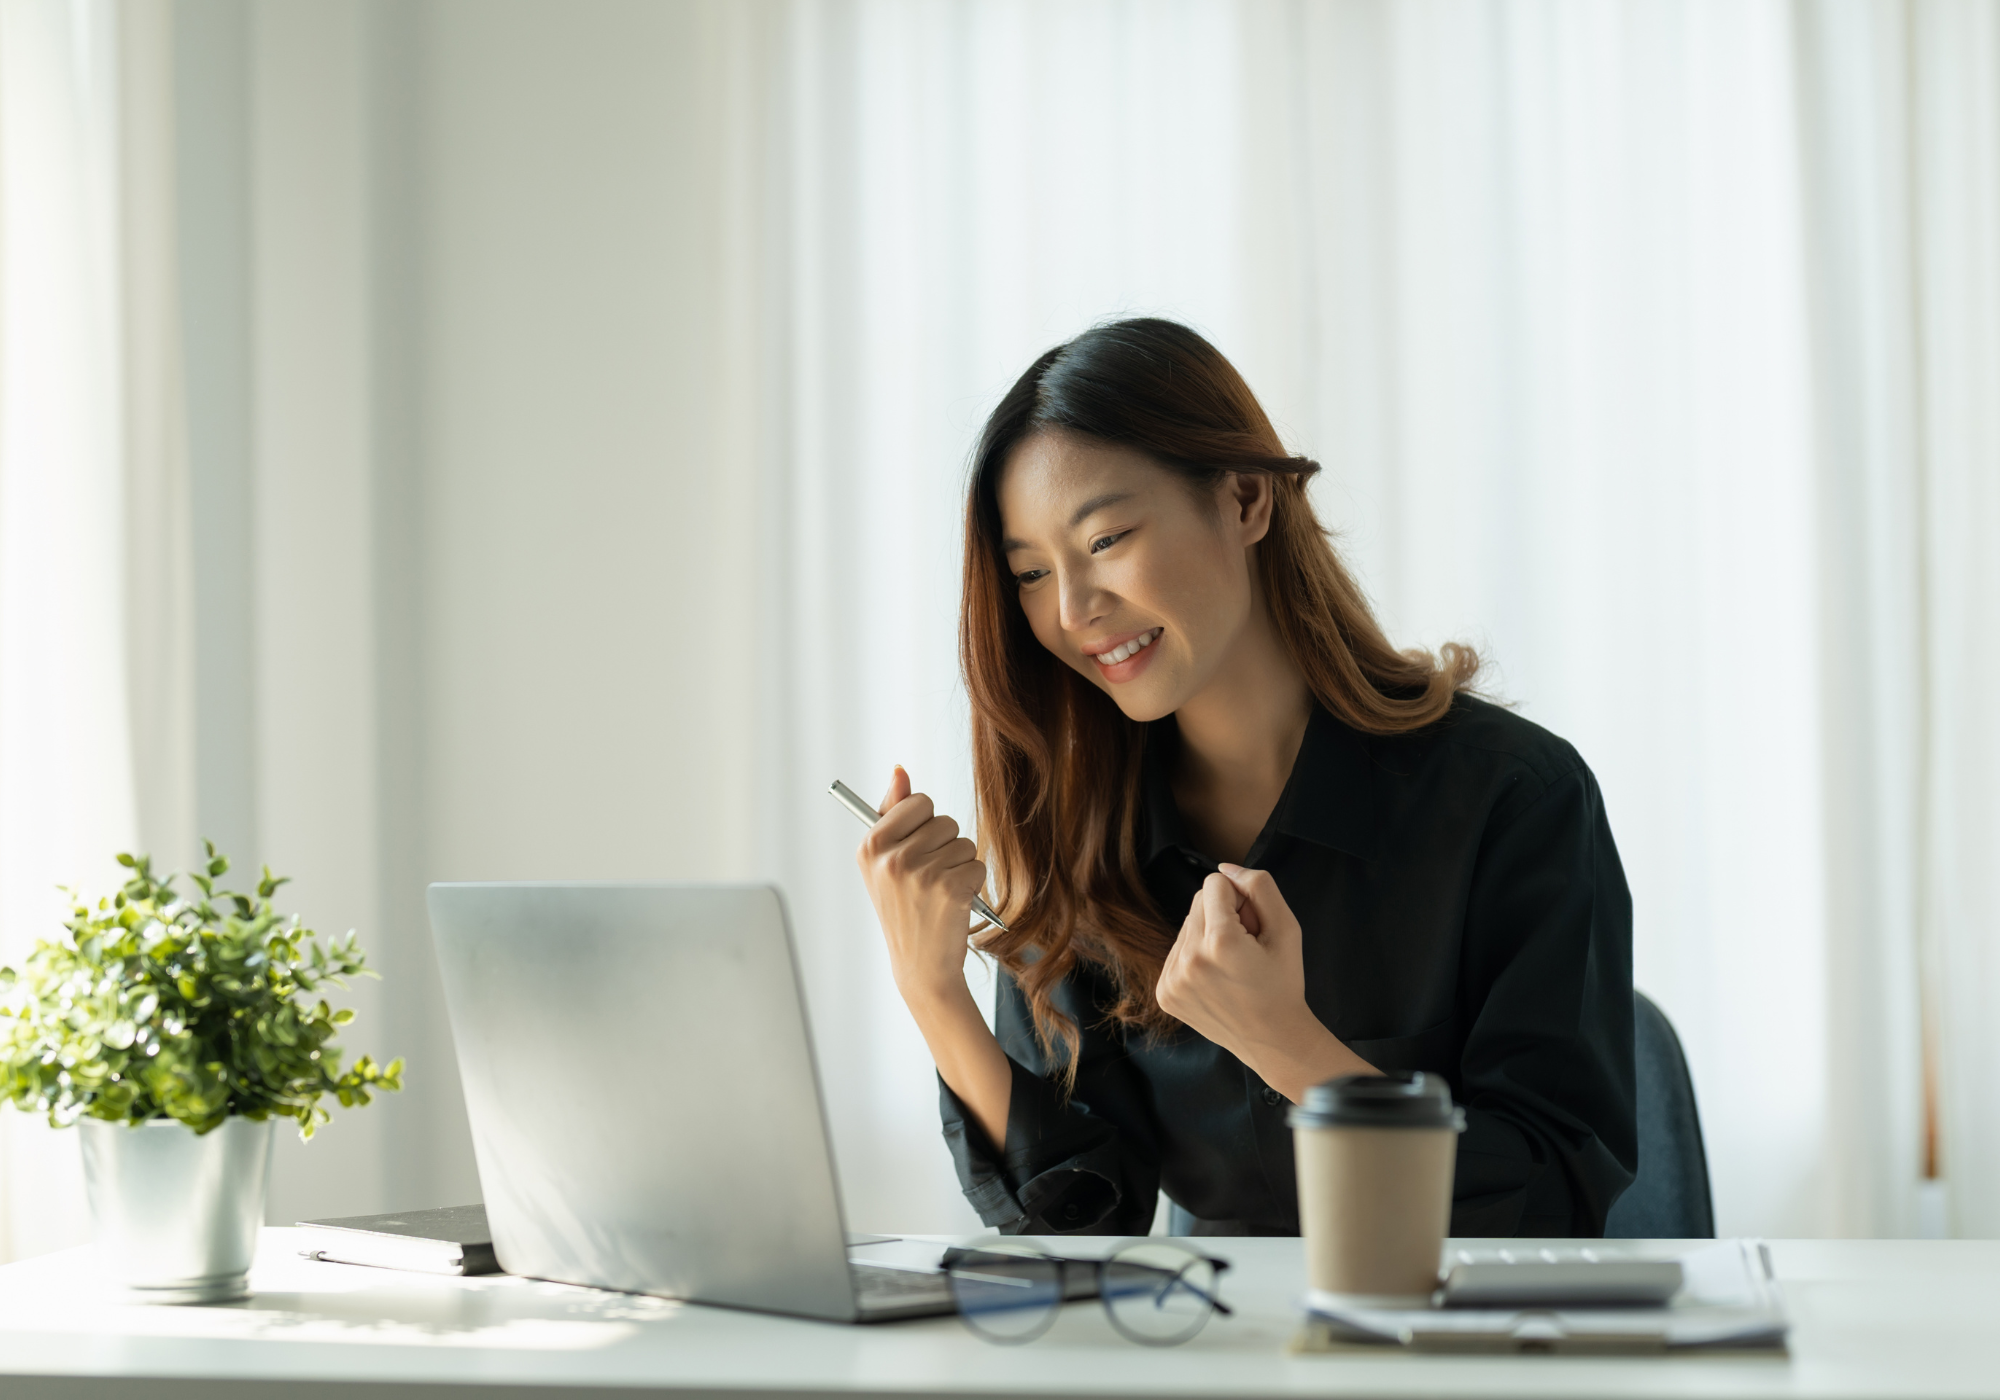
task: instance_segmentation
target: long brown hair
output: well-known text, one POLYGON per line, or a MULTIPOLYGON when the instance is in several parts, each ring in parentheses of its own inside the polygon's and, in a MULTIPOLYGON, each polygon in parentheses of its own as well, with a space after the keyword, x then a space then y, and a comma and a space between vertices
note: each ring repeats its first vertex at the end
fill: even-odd
POLYGON ((970 702, 980 841, 993 875, 996 906, 1011 928, 987 930, 978 944, 1018 981, 1046 1051, 1064 1046, 1066 1075, 1073 1075, 1079 1028, 1054 1005, 1053 993, 1082 958, 1103 968, 1116 991, 1110 1021, 1158 1032, 1175 1024, 1158 1005, 1154 988, 1177 928, 1146 892, 1138 856, 1139 798, 1146 727, 1039 644, 1029 626, 1003 552, 997 484, 1013 449, 1038 430, 1058 429, 1139 450, 1192 483, 1213 489, 1228 471, 1269 473, 1276 489, 1271 526, 1256 549, 1257 577, 1280 636, 1319 703, 1352 728, 1371 734, 1407 733, 1439 720, 1480 669, 1476 653, 1453 643, 1441 656, 1393 649, 1313 511, 1305 486, 1319 464, 1287 452, 1244 379, 1216 349, 1194 331, 1164 319, 1131 319, 1099 326, 1039 357, 991 412, 979 443, 966 511, 960 652, 970 702))

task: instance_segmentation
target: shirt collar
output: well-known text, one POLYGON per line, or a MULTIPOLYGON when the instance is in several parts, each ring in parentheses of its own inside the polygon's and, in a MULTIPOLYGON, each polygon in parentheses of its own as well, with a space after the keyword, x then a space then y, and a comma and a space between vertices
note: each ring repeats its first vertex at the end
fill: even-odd
MULTIPOLYGON (((1372 861, 1379 858, 1380 844, 1374 765, 1365 737, 1315 703, 1295 764, 1266 829, 1372 861)), ((1141 798, 1146 822, 1142 848, 1147 864, 1167 850, 1193 849, 1171 791, 1166 769, 1178 737, 1169 719, 1149 725, 1141 798)))

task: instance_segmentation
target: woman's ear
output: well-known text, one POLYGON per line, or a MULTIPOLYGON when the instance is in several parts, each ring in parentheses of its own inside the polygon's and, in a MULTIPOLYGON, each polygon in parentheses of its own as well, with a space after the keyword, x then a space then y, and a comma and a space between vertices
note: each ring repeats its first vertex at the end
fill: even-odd
POLYGON ((1240 533, 1240 545, 1247 547, 1260 541, 1268 534, 1274 506, 1274 479, 1268 472, 1227 472, 1219 489, 1224 510, 1224 519, 1235 523, 1240 533))

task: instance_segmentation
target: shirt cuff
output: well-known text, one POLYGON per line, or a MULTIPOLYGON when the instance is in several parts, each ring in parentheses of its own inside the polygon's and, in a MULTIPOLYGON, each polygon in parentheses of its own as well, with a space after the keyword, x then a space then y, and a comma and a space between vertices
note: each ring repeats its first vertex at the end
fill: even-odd
POLYGON ((985 1224, 1004 1233, 1086 1233, 1113 1214, 1122 1200, 1115 1129, 1083 1108, 1064 1101, 1054 1086, 1010 1058, 1012 1077, 1007 1144, 998 1155, 956 1095, 939 1079, 940 1107, 944 1133, 967 1199, 985 1224))

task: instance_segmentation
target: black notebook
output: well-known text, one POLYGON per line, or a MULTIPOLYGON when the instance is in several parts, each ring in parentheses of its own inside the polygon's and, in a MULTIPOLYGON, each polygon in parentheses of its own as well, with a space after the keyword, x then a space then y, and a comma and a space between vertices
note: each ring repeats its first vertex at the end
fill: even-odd
POLYGON ((298 1222, 312 1237, 301 1254, 318 1260, 450 1275, 471 1275, 500 1273, 483 1203, 407 1212, 298 1222))

